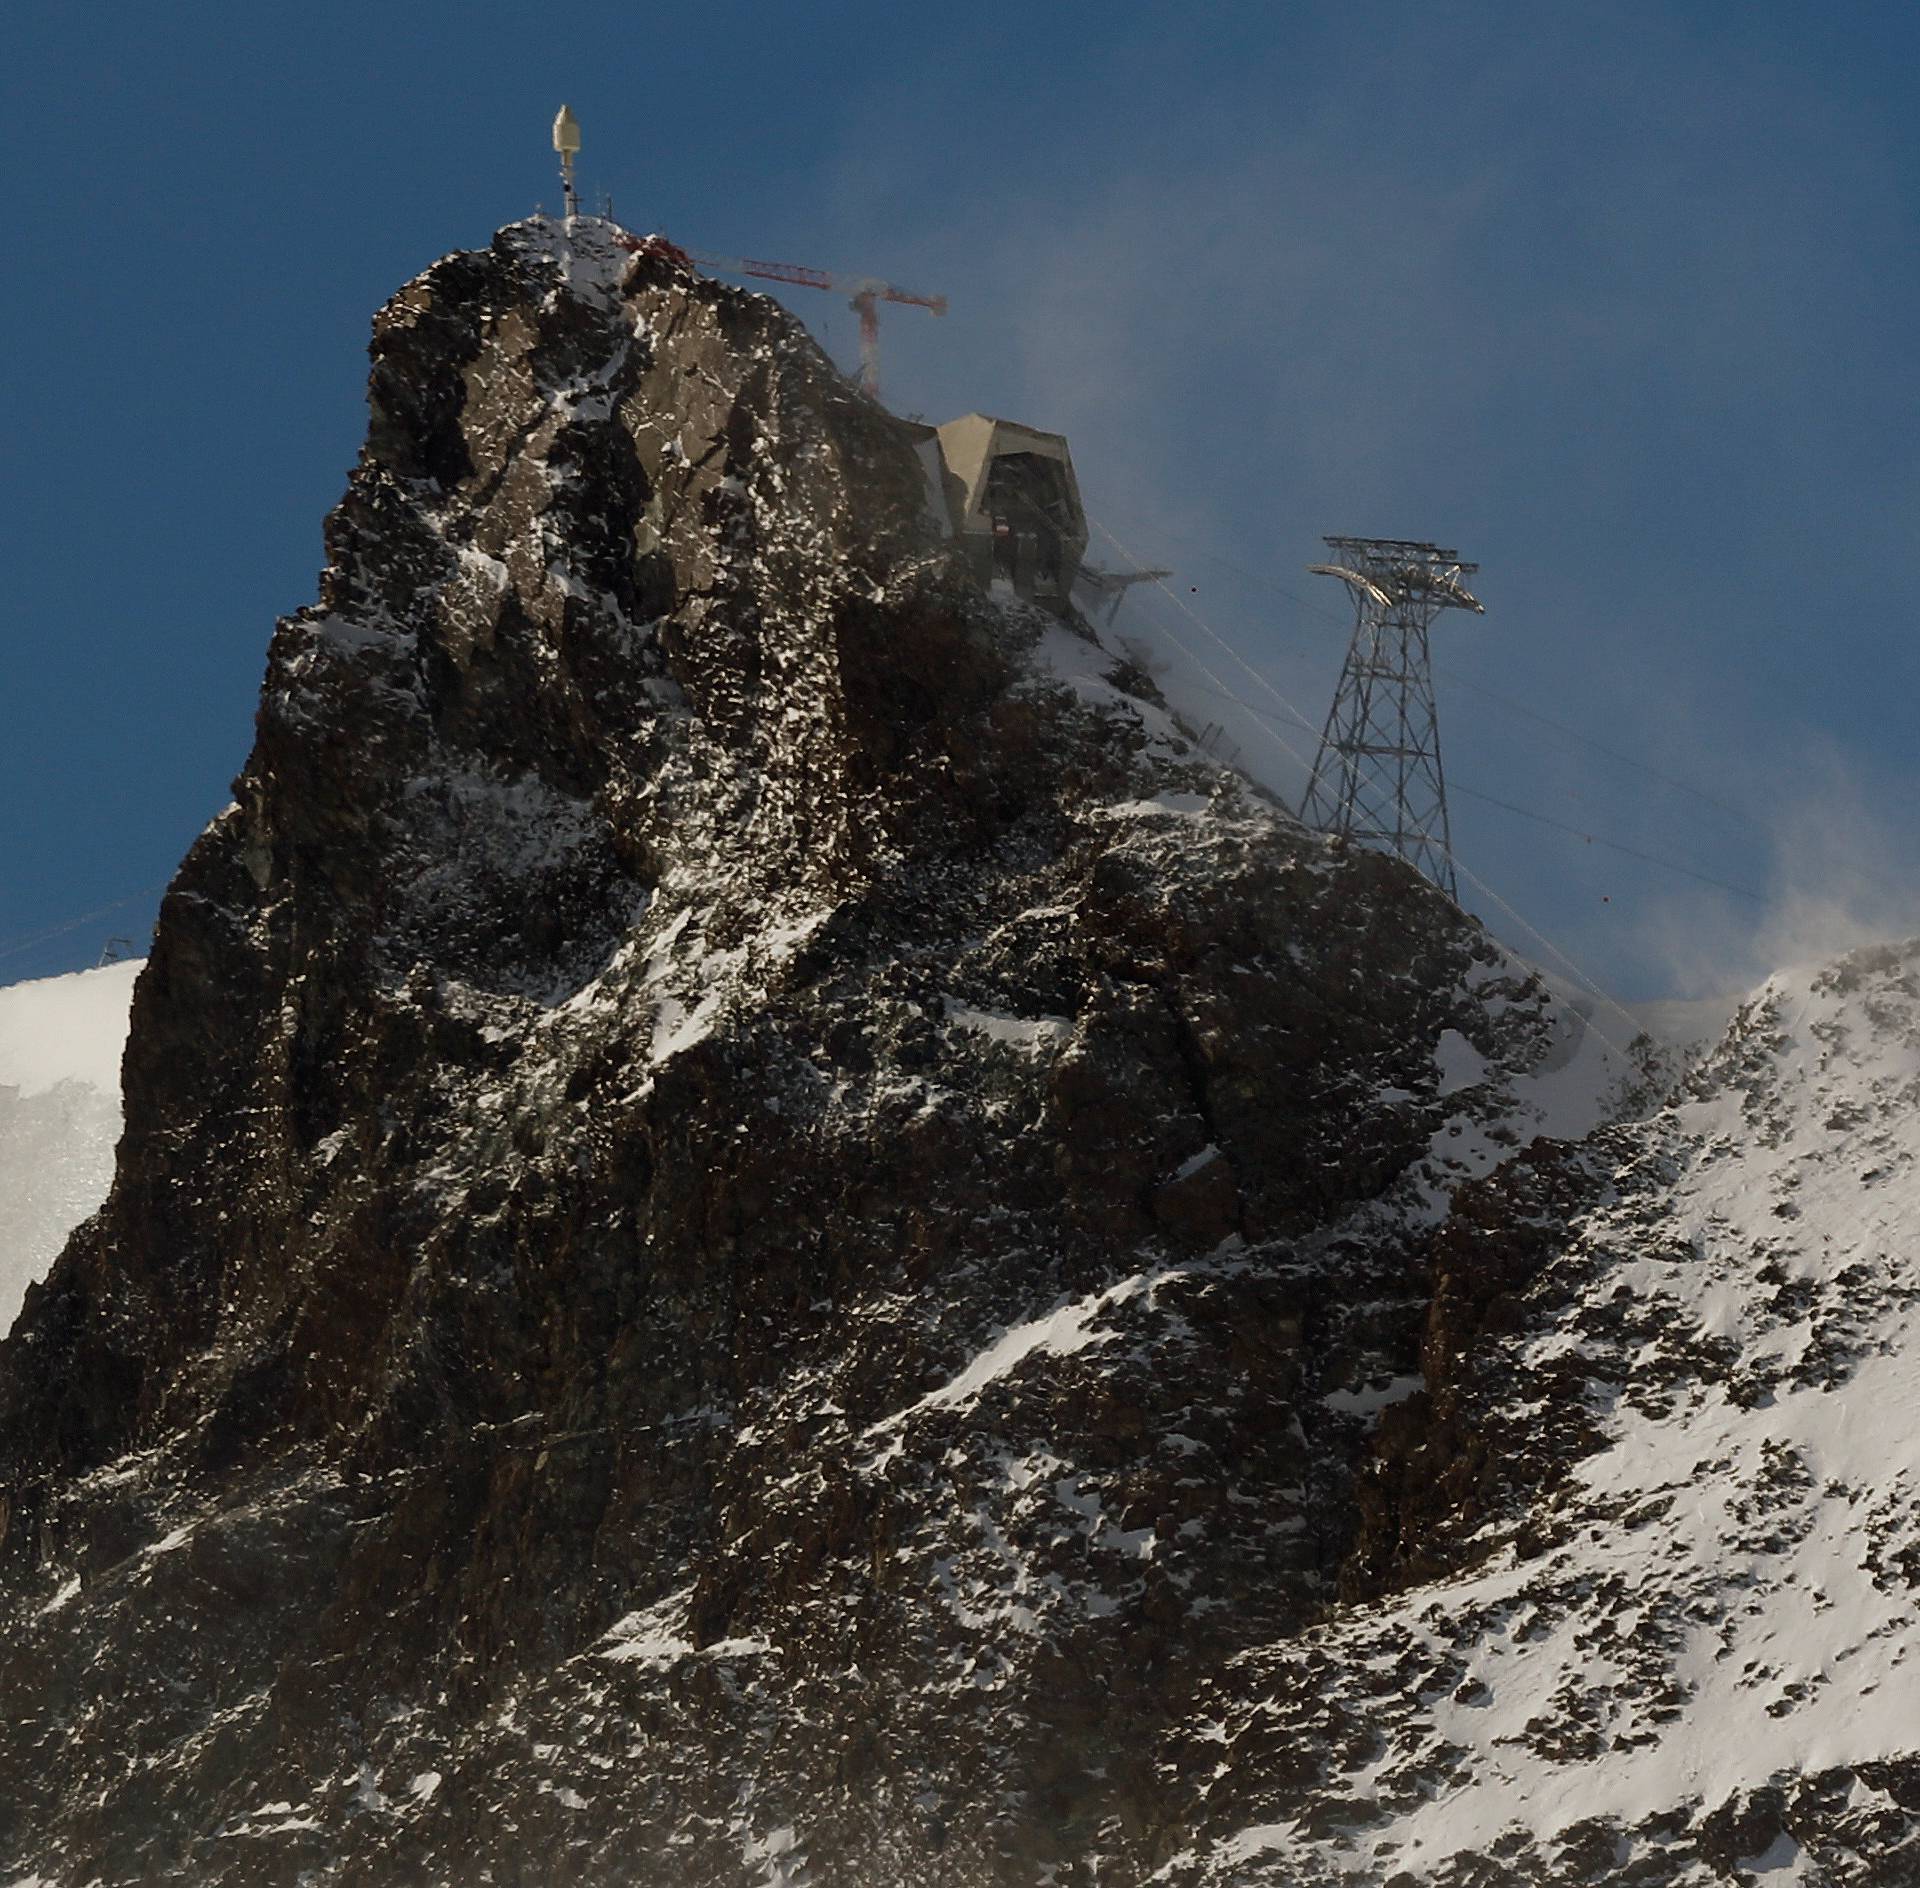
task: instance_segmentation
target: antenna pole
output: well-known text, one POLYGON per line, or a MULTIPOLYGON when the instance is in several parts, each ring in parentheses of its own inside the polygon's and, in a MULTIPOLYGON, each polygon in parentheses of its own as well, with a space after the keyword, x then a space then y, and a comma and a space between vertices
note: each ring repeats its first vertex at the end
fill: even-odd
POLYGON ((1462 582, 1479 567, 1459 560, 1457 552, 1421 541, 1327 537, 1336 561, 1308 568, 1344 581, 1356 606, 1356 626, 1299 813, 1304 824, 1395 852, 1458 902, 1429 650, 1429 628, 1441 609, 1460 608, 1483 614, 1483 607, 1462 582))
POLYGON ((582 145, 579 123, 567 105, 563 104, 553 124, 553 148, 560 155, 566 218, 570 220, 579 215, 574 173, 574 159, 582 145))

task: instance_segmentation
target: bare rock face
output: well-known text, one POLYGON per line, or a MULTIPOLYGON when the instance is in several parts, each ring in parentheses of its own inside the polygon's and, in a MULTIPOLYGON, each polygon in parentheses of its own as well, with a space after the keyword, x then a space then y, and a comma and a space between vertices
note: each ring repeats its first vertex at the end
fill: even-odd
POLYGON ((1360 1471, 1374 1414, 1416 1385, 1430 1331, 1429 1242, 1453 1182, 1526 1138, 1528 1076, 1572 1026, 1539 984, 1397 862, 1331 849, 1200 755, 1084 628, 981 596, 929 521, 911 432, 844 383, 785 313, 586 220, 518 225, 410 283, 376 321, 368 446, 330 525, 321 599, 277 628, 248 768, 175 879, 136 999, 117 1180, 0 1354, 0 1865, 51 1882, 1141 1883, 1221 1816, 1180 1751, 1236 1660, 1293 1638, 1338 1599, 1455 1554, 1391 1466, 1360 1471), (1442 1081, 1442 1039, 1470 1053, 1475 1079, 1442 1081))

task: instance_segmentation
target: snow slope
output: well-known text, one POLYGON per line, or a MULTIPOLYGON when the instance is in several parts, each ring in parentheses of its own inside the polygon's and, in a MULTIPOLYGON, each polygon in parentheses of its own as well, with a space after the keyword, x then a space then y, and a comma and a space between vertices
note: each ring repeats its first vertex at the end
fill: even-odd
POLYGON ((1384 1608, 1353 1607, 1305 1639, 1248 1657, 1239 1702, 1208 1723, 1223 1792, 1248 1803, 1244 1826, 1168 1869, 1175 1881, 1550 1882, 1614 1879, 1709 1882, 1717 1828, 1730 1866, 1770 1885, 1861 1880, 1920 1842, 1909 1786, 1920 1741, 1920 1662, 1911 1657, 1920 1585, 1920 1389, 1913 1368, 1920 1332, 1920 943, 1862 951, 1826 970, 1777 976, 1754 995, 1674 1104, 1593 1144, 1605 1184, 1525 1295, 1533 1314, 1490 1343, 1484 1378, 1500 1385, 1490 1426, 1573 1420, 1559 1434, 1581 1436, 1486 1524, 1463 1576, 1417 1586, 1384 1608), (1306 1740, 1325 1755, 1306 1816, 1271 1784, 1270 1754, 1306 1740))
POLYGON ((75 1226, 102 1201, 110 1184, 120 1123, 120 1059, 138 961, 0 988, 0 1331, 11 1325, 28 1283, 43 1275, 75 1226))

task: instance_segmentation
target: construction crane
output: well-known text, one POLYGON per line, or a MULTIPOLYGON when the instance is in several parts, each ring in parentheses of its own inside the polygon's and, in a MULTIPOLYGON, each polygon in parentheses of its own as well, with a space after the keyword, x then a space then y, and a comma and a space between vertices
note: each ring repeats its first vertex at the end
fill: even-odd
MULTIPOLYGON (((870 277, 849 277, 801 265, 699 254, 689 256, 675 245, 663 245, 668 254, 709 269, 850 295, 850 307, 859 316, 863 388, 872 397, 878 398, 878 302, 883 301, 926 308, 943 317, 949 304, 944 296, 925 296, 870 277)), ((552 143, 561 160, 566 215, 571 218, 579 213, 573 166, 582 143, 579 122, 564 103, 553 124, 552 143)), ((630 238, 624 246, 639 248, 630 238)))
POLYGON ((794 285, 850 294, 850 306, 860 320, 861 384, 869 396, 879 397, 879 338, 878 305, 881 301, 925 308, 942 317, 949 307, 945 295, 925 296, 873 278, 839 275, 803 265, 696 254, 691 259, 706 269, 794 285))

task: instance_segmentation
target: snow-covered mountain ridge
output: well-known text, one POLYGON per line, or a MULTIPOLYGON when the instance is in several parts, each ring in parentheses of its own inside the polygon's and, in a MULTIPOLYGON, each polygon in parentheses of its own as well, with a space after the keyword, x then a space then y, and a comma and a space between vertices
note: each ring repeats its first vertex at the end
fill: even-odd
MULTIPOLYGON (((1417 1582, 1391 1603, 1352 1605, 1301 1639, 1246 1656, 1192 1752, 1243 1825, 1166 1869, 1174 1882, 1897 1882, 1920 1878, 1920 1514, 1920 1260, 1920 944, 1864 949, 1829 969, 1774 978, 1751 999, 1679 1097, 1652 1117, 1542 1159, 1582 1169, 1573 1185, 1535 1189, 1521 1172, 1501 1175, 1458 1238, 1463 1271, 1502 1238, 1528 1196, 1562 1195, 1513 1299, 1443 1366, 1463 1406, 1451 1427, 1502 1455, 1502 1482, 1452 1517, 1461 1574, 1417 1582), (1272 1753, 1313 1751, 1312 1779, 1274 1794, 1272 1753)), ((1435 1425, 1417 1473, 1447 1481, 1435 1425)))

